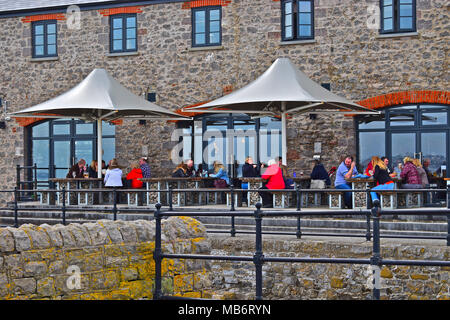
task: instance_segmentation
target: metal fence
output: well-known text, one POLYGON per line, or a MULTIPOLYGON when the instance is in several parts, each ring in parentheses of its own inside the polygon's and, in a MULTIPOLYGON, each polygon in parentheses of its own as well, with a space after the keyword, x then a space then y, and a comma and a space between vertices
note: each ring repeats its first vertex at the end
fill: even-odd
MULTIPOLYGON (((254 264, 256 273, 255 279, 256 287, 255 297, 258 301, 262 299, 263 288, 262 267, 265 262, 286 263, 323 263, 360 264, 371 265, 373 272, 373 299, 380 299, 380 274, 381 266, 386 265, 431 266, 450 267, 450 261, 420 260, 390 260, 381 258, 380 241, 380 220, 383 215, 421 215, 417 210, 383 210, 378 206, 361 210, 301 210, 301 203, 298 196, 303 192, 333 192, 333 190, 309 190, 281 190, 287 192, 295 192, 297 196, 297 208, 293 210, 261 210, 261 204, 257 203, 254 211, 248 210, 236 211, 233 202, 233 192, 247 192, 256 191, 270 192, 274 190, 246 189, 232 189, 179 189, 157 190, 135 189, 120 189, 121 192, 167 192, 170 200, 173 192, 195 192, 222 191, 231 193, 231 206, 229 211, 216 212, 212 210, 202 211, 191 211, 187 208, 179 211, 174 211, 171 201, 166 211, 161 211, 162 205, 157 203, 154 209, 149 207, 137 208, 119 208, 116 195, 119 189, 86 189, 70 190, 70 192, 112 192, 114 196, 112 206, 107 208, 89 208, 89 211, 108 212, 113 213, 113 220, 117 220, 120 213, 134 212, 153 213, 156 225, 154 258, 155 264, 155 286, 154 299, 172 299, 177 298, 163 295, 161 285, 162 276, 161 271, 161 264, 163 259, 196 259, 249 262, 254 264), (308 216, 319 216, 336 217, 349 215, 365 217, 367 227, 365 237, 367 241, 373 240, 372 256, 367 259, 341 258, 303 258, 281 257, 266 257, 263 252, 262 239, 263 234, 262 225, 264 217, 297 217, 297 230, 295 234, 299 239, 303 234, 301 230, 301 218, 308 216), (162 252, 161 223, 163 218, 173 216, 188 216, 192 217, 209 216, 222 216, 231 217, 231 226, 230 235, 234 236, 239 232, 235 229, 234 222, 235 217, 253 217, 255 221, 255 251, 253 256, 241 256, 178 254, 166 254, 162 252), (371 231, 371 222, 374 226, 371 231)), ((60 206, 41 208, 33 208, 32 211, 61 211, 62 224, 66 225, 66 212, 71 211, 80 211, 81 206, 67 206, 65 201, 68 191, 63 188, 59 190, 44 190, 48 192, 58 192, 62 194, 62 202, 60 206)), ((43 190, 19 190, 16 186, 15 190, 0 190, 0 193, 14 193, 13 209, 6 207, 0 208, 0 211, 13 210, 15 227, 19 226, 19 211, 24 210, 31 210, 25 207, 19 207, 18 199, 21 192, 37 192, 43 190)), ((437 209, 432 209, 433 215, 447 216, 447 235, 443 237, 415 237, 422 238, 446 240, 446 245, 450 246, 450 188, 447 189, 447 208, 437 209)), ((342 236, 362 236, 338 234, 316 234, 322 236, 327 235, 342 236)), ((360 192, 365 190, 344 190, 348 192, 360 192)), ((414 189, 413 192, 424 191, 421 189, 414 189)), ((402 193, 409 190, 397 190, 402 193)), ((368 194, 371 190, 366 190, 368 194)))
MULTIPOLYGON (((380 273, 382 265, 427 266, 431 266, 450 267, 450 261, 428 260, 394 260, 384 259, 381 257, 380 234, 380 219, 383 214, 392 214, 394 210, 383 210, 379 207, 374 207, 368 212, 361 212, 361 214, 368 215, 373 222, 373 243, 372 256, 367 259, 343 258, 318 258, 266 257, 263 252, 262 227, 263 217, 299 216, 305 214, 295 211, 290 212, 268 211, 261 211, 261 203, 257 203, 255 212, 228 212, 227 215, 232 217, 241 216, 254 217, 256 226, 255 239, 255 251, 253 256, 239 256, 184 254, 166 254, 162 252, 161 231, 161 222, 163 217, 180 216, 189 216, 196 217, 204 215, 222 216, 224 213, 172 212, 162 212, 160 203, 156 205, 156 209, 154 215, 156 224, 154 257, 155 265, 155 286, 154 299, 179 299, 176 297, 163 295, 162 290, 162 259, 191 259, 214 260, 228 261, 253 262, 255 268, 256 300, 263 300, 263 276, 262 267, 265 262, 285 263, 316 263, 349 264, 363 264, 372 266, 373 278, 373 286, 372 297, 375 301, 380 299, 380 273)), ((307 212, 307 214, 313 214, 317 216, 324 215, 340 216, 351 213, 348 210, 342 210, 335 212, 323 211, 307 212)), ((440 215, 446 215, 448 220, 450 221, 450 209, 444 209, 433 212, 440 215)), ((447 236, 447 245, 450 245, 450 222, 447 236)), ((414 214, 414 212, 409 212, 406 214, 414 214)))

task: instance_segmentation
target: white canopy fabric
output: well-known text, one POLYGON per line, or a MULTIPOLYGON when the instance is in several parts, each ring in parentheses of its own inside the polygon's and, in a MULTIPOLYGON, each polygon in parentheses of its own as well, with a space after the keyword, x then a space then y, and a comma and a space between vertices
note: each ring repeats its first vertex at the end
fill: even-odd
MULTIPOLYGON (((190 118, 183 116, 148 101, 134 94, 109 75, 107 71, 103 69, 94 69, 84 80, 74 87, 61 95, 42 103, 11 114, 11 117, 61 118, 76 118, 88 121, 97 121, 97 143, 98 147, 97 160, 101 164, 102 156, 102 121, 109 121, 121 118, 135 119, 176 120, 189 120, 190 118)), ((97 176, 101 177, 100 169, 97 176)))
POLYGON ((100 118, 104 121, 108 121, 120 118, 165 118, 188 119, 176 113, 148 101, 130 91, 109 75, 107 71, 103 69, 94 69, 84 80, 74 87, 66 92, 58 96, 35 106, 10 114, 14 117, 31 117, 29 116, 44 117, 38 113, 50 113, 60 117, 68 117, 89 120, 96 120, 100 118))
MULTIPOLYGON (((211 109, 221 106, 225 106, 233 110, 247 111, 249 113, 271 112, 278 115, 282 113, 282 102, 284 102, 287 113, 311 112, 311 108, 308 105, 314 104, 314 110, 343 109, 376 113, 373 111, 361 106, 335 94, 324 88, 310 79, 292 63, 289 58, 278 58, 263 74, 253 81, 245 86, 227 95, 207 103, 194 107, 189 108, 189 112, 196 109, 211 109)), ((224 110, 221 112, 228 112, 224 110)))
POLYGON ((286 115, 297 113, 347 113, 378 114, 379 112, 368 109, 335 94, 324 88, 310 79, 292 63, 289 58, 278 58, 261 76, 245 86, 225 96, 204 104, 190 108, 185 111, 196 111, 210 113, 227 113, 234 112, 263 115, 281 115, 282 121, 282 154, 283 164, 286 164, 286 115), (216 107, 224 107, 219 109, 216 107))

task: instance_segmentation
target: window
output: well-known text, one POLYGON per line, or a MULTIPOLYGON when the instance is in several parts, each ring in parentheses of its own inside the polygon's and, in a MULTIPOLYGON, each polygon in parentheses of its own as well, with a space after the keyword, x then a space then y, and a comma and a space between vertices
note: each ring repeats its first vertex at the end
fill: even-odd
POLYGON ((282 40, 285 41, 293 40, 314 39, 314 1, 310 0, 286 0, 282 2, 282 40))
POLYGON ((57 56, 57 29, 56 20, 48 20, 44 21, 37 21, 32 23, 32 45, 33 49, 32 54, 33 58, 49 57, 53 57, 57 56))
POLYGON ((137 18, 136 14, 119 14, 110 16, 110 53, 133 52, 137 51, 137 18))
POLYGON ((203 7, 201 8, 196 8, 192 9, 192 47, 211 46, 221 45, 221 7, 203 7))
POLYGON ((416 31, 416 0, 381 0, 380 8, 381 10, 381 33, 394 33, 411 32, 416 31))

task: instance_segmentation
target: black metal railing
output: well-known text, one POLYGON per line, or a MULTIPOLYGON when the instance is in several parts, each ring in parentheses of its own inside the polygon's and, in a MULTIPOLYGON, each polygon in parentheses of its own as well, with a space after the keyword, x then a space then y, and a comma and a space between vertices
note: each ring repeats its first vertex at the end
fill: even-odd
MULTIPOLYGON (((261 210, 261 204, 257 203, 254 211, 248 210, 237 211, 233 206, 233 192, 258 192, 273 192, 273 190, 247 189, 169 189, 165 190, 135 189, 120 189, 120 192, 146 193, 151 192, 163 192, 168 194, 170 199, 167 211, 161 211, 162 205, 157 203, 154 209, 150 207, 138 208, 118 208, 117 195, 118 189, 72 189, 68 191, 64 187, 60 189, 48 189, 44 192, 55 193, 61 193, 62 202, 60 206, 49 206, 41 208, 32 208, 31 211, 61 211, 62 224, 66 225, 66 212, 71 211, 79 211, 81 206, 67 206, 66 201, 68 192, 97 193, 112 192, 114 196, 112 206, 99 208, 89 208, 89 211, 100 212, 112 212, 114 221, 118 219, 120 213, 134 212, 153 213, 156 225, 154 258, 155 262, 155 286, 154 299, 160 299, 175 298, 162 295, 161 287, 161 260, 166 259, 197 259, 235 261, 254 262, 256 273, 255 279, 256 289, 255 296, 257 300, 262 299, 263 286, 262 267, 265 262, 284 263, 329 263, 352 264, 364 264, 371 265, 374 273, 374 280, 373 299, 380 299, 380 293, 379 283, 380 277, 379 271, 382 265, 437 266, 450 266, 450 262, 446 261, 426 260, 390 260, 381 258, 380 239, 383 237, 380 232, 380 218, 384 215, 420 215, 424 213, 414 209, 390 210, 383 210, 379 207, 368 208, 359 210, 344 209, 328 210, 302 210, 297 196, 297 210, 261 210), (297 217, 297 228, 295 235, 299 238, 307 233, 301 232, 301 218, 308 216, 324 216, 328 217, 349 216, 365 216, 367 229, 365 235, 367 241, 373 240, 372 256, 368 259, 338 258, 303 258, 281 257, 266 257, 263 252, 262 237, 265 233, 262 229, 264 217, 297 217), (232 218, 231 237, 240 232, 235 229, 234 217, 253 217, 255 221, 255 251, 253 256, 225 256, 182 254, 166 254, 162 252, 161 233, 161 218, 173 216, 189 216, 193 217, 210 216, 224 216, 232 218), (207 192, 209 191, 222 192, 231 192, 231 207, 229 211, 216 212, 212 209, 205 211, 174 210, 171 201, 173 192, 207 192), (374 226, 371 231, 371 222, 374 226)), ((20 192, 40 192, 44 190, 19 190, 16 186, 15 190, 0 190, 0 193, 13 193, 14 199, 11 207, 0 208, 0 211, 13 210, 14 214, 14 226, 19 227, 19 212, 31 209, 19 205, 18 201, 20 192)), ((432 215, 447 216, 447 235, 436 239, 446 240, 446 245, 450 246, 450 187, 442 190, 447 191, 447 208, 433 209, 432 215)), ((278 190, 276 191, 295 192, 298 196, 302 192, 343 192, 335 189, 302 189, 278 190)), ((422 188, 410 190, 400 189, 396 192, 422 192, 422 188)), ((371 192, 367 190, 344 190, 348 192, 371 192)), ((346 235, 338 233, 332 235, 337 236, 362 236, 360 235, 346 235)), ((331 235, 320 233, 319 235, 331 235)))
MULTIPOLYGON (((263 274, 262 270, 263 264, 267 262, 280 263, 315 263, 350 264, 362 264, 371 265, 373 274, 373 284, 372 297, 375 301, 380 299, 380 270, 383 265, 433 266, 450 267, 450 261, 432 260, 395 260, 383 259, 381 255, 380 234, 380 217, 385 213, 389 214, 396 210, 381 210, 381 208, 376 206, 370 210, 370 217, 373 222, 373 241, 372 256, 367 259, 343 258, 317 258, 269 257, 265 256, 263 251, 262 230, 262 222, 264 217, 277 216, 294 216, 301 213, 295 211, 291 212, 261 211, 261 204, 257 203, 255 212, 239 213, 230 211, 227 215, 236 216, 254 216, 256 226, 255 239, 255 250, 253 256, 206 255, 192 254, 166 254, 162 252, 161 231, 161 222, 163 217, 180 216, 190 216, 194 217, 204 215, 213 216, 220 216, 224 213, 175 212, 162 212, 160 203, 156 205, 156 209, 154 214, 156 226, 155 229, 155 248, 154 252, 155 270, 155 285, 154 300, 167 299, 172 299, 177 297, 163 295, 161 281, 162 283, 162 269, 161 267, 163 259, 190 259, 253 262, 255 269, 255 300, 263 300, 263 274)), ((435 213, 446 215, 450 221, 450 209, 445 209, 435 213)), ((315 211, 313 215, 330 215, 330 211, 315 211)), ((341 216, 349 213, 344 211, 332 212, 331 215, 336 216, 341 216)), ((447 246, 450 242, 450 236, 447 236, 447 246)))

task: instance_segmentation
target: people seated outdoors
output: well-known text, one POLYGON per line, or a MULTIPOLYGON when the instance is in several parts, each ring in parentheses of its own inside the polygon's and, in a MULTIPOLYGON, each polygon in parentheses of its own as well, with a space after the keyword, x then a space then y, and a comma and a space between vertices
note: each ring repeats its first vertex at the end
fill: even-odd
POLYGON ((400 178, 402 179, 403 183, 401 187, 404 189, 418 189, 422 188, 422 183, 418 171, 416 167, 413 163, 413 159, 409 157, 405 157, 403 160, 404 164, 404 166, 402 166, 402 170, 400 174, 400 178))
POLYGON ((110 162, 109 166, 107 170, 104 178, 104 182, 106 187, 121 187, 123 186, 122 179, 122 171, 121 168, 123 167, 118 165, 117 159, 113 158, 110 162))
MULTIPOLYGON (((348 189, 352 189, 351 184, 346 181, 346 179, 349 179, 358 174, 355 162, 352 156, 346 156, 343 162, 339 166, 336 173, 335 186, 336 189, 342 189, 346 190, 348 189)), ((344 203, 347 208, 352 209, 352 192, 344 192, 344 203)))
POLYGON ((84 159, 80 159, 79 161, 70 168, 68 174, 67 172, 66 178, 83 178, 83 175, 85 171, 87 171, 86 165, 86 161, 84 159))
POLYGON ((133 189, 139 189, 143 187, 143 182, 139 179, 143 178, 143 176, 142 171, 138 162, 133 162, 131 165, 131 171, 127 174, 126 179, 126 180, 131 181, 130 186, 133 189))
POLYGON ((213 165, 214 169, 214 173, 209 175, 211 177, 216 178, 214 181, 214 186, 217 188, 226 188, 229 183, 229 178, 224 166, 224 165, 217 161, 214 161, 213 165))
POLYGON ((373 165, 373 161, 377 158, 376 156, 372 156, 371 160, 368 164, 364 172, 365 175, 370 177, 373 176, 374 170, 373 165))
MULTIPOLYGON (((268 166, 261 176, 264 181, 265 181, 263 185, 260 189, 268 189, 272 190, 277 189, 285 189, 285 183, 282 175, 282 171, 277 162, 273 159, 268 161, 268 166)), ((271 192, 263 191, 258 192, 261 197, 263 202, 262 204, 263 208, 273 208, 273 195, 271 192)))
POLYGON ((89 178, 98 178, 98 162, 96 160, 92 160, 88 168, 88 172, 89 178))
POLYGON ((312 161, 314 166, 310 175, 311 179, 311 183, 310 188, 313 189, 322 189, 327 187, 325 186, 330 186, 331 184, 331 180, 328 173, 322 163, 317 159, 313 159, 312 161))
POLYGON ((141 157, 139 160, 139 164, 142 171, 143 177, 144 178, 150 178, 150 168, 147 161, 147 157, 141 157))
POLYGON ((372 192, 370 192, 372 200, 373 205, 379 207, 380 203, 379 198, 375 190, 393 190, 395 185, 391 177, 388 172, 386 163, 378 157, 372 157, 372 168, 374 168, 373 176, 374 180, 378 185, 372 188, 372 192))
MULTIPOLYGON (((258 165, 253 163, 253 161, 252 157, 246 157, 245 162, 242 168, 242 177, 260 177, 260 167, 258 167, 258 165)), ((247 192, 243 192, 242 195, 242 202, 248 203, 247 202, 247 192)), ((244 189, 248 189, 248 182, 242 182, 241 184, 241 188, 244 189)))
POLYGON ((421 180, 422 188, 427 188, 429 187, 429 183, 426 171, 424 169, 421 164, 419 159, 413 159, 412 162, 415 166, 419 174, 420 180, 421 180))
MULTIPOLYGON (((119 165, 117 159, 113 158, 109 163, 108 169, 107 169, 105 174, 104 181, 105 187, 115 188, 117 187, 121 187, 123 186, 122 179, 122 169, 121 171, 122 166, 119 165)), ((120 196, 121 196, 119 192, 117 192, 115 201, 120 204, 120 196)))
POLYGON ((194 161, 191 159, 190 159, 186 161, 186 176, 189 177, 195 177, 196 175, 196 171, 194 165, 194 161))
POLYGON ((175 169, 172 173, 172 177, 181 178, 188 177, 187 173, 188 167, 186 163, 185 165, 182 161, 175 169))
POLYGON ((397 175, 397 174, 389 165, 389 159, 387 157, 383 156, 382 158, 381 156, 381 160, 385 163, 387 170, 388 173, 390 177, 396 177, 397 175))
POLYGON ((285 188, 288 189, 293 189, 295 184, 294 185, 294 181, 290 178, 289 179, 288 173, 287 166, 282 164, 282 157, 276 157, 275 160, 278 164, 279 168, 280 167, 285 184, 285 188))
POLYGON ((429 170, 429 166, 431 162, 432 161, 428 158, 425 158, 423 161, 423 168, 427 174, 427 176, 428 178, 433 176, 432 172, 429 170))

